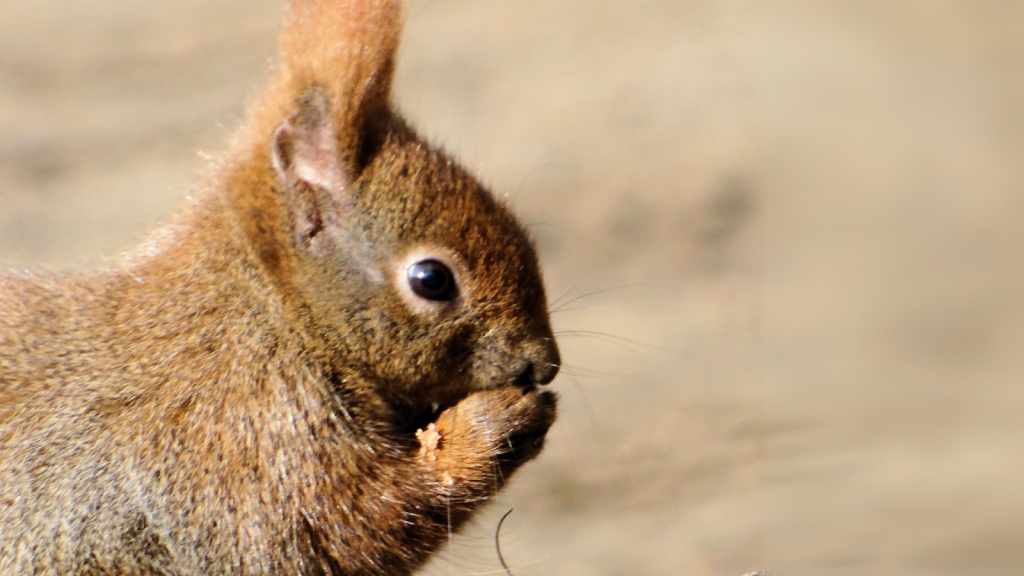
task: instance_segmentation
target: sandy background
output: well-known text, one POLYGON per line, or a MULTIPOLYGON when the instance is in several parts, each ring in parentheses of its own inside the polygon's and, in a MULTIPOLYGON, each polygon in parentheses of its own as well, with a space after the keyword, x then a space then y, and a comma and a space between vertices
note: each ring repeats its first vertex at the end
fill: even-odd
MULTIPOLYGON (((1018 251, 1018 172, 1008 171, 1020 149, 1008 145, 1005 73, 1017 65, 1013 3, 823 3, 686 0, 411 0, 396 89, 398 105, 421 131, 453 152, 513 205, 537 237, 566 367, 553 387, 562 394, 562 411, 545 452, 424 572, 437 575, 498 573, 492 533, 503 512, 516 508, 503 529, 502 548, 516 574, 643 574, 736 575, 768 567, 777 574, 1009 573, 1024 564, 1018 412, 1018 251)), ((176 208, 203 166, 202 154, 219 152, 272 57, 280 0, 186 0, 126 3, 109 0, 5 0, 0 3, 0 261, 9 266, 95 264, 126 249, 176 208)))

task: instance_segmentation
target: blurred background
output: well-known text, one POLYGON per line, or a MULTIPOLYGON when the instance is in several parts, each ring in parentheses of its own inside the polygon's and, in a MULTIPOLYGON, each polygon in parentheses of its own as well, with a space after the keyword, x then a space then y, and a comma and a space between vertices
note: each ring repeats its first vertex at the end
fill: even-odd
MULTIPOLYGON (((515 574, 617 575, 640 574, 738 575, 760 569, 782 574, 1017 574, 1024 565, 1021 351, 1021 103, 1024 5, 1001 1, 801 2, 793 0, 410 0, 396 86, 396 103, 423 133, 452 152, 513 206, 537 239, 566 366, 554 386, 563 399, 546 451, 423 572, 434 575, 502 573, 493 544, 498 518, 514 507, 501 532, 502 551, 515 574)), ((221 152, 272 59, 283 0, 186 0, 126 3, 109 0, 4 0, 0 5, 0 262, 5 266, 99 266, 135 244, 177 208, 209 157, 221 152)))

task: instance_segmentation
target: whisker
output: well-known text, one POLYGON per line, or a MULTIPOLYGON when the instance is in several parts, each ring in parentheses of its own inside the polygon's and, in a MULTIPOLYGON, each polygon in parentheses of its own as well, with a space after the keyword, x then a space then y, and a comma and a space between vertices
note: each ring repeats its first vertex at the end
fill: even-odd
POLYGON ((447 517, 447 530, 448 542, 450 548, 452 546, 453 532, 452 522, 451 503, 451 495, 449 490, 445 497, 446 501, 447 517))
POLYGON ((580 393, 580 397, 584 405, 587 414, 593 422, 598 422, 597 412, 593 407, 588 390, 581 384, 577 378, 577 376, 571 373, 567 373, 566 375, 571 383, 580 393))
MULTIPOLYGON (((562 308, 580 300, 594 296, 627 288, 634 288, 640 286, 636 284, 626 284, 624 285, 616 286, 587 293, 576 297, 557 305, 557 307, 549 310, 549 314, 557 311, 562 308)), ((556 306, 557 302, 550 305, 552 306, 556 306)))
POLYGON ((503 523, 514 510, 514 508, 511 508, 504 514, 497 525, 495 532, 495 547, 500 564, 504 569, 508 576, 514 576, 514 575, 507 564, 501 550, 500 533, 503 523))
POLYGON ((494 492, 495 496, 499 491, 502 484, 499 484, 499 479, 504 483, 504 479, 501 473, 497 457, 492 454, 490 457, 492 465, 493 480, 494 492))
POLYGON ((505 194, 506 202, 509 206, 514 206, 519 196, 525 187, 526 183, 534 176, 544 168, 548 167, 550 165, 550 161, 541 164, 533 168, 522 180, 511 197, 509 197, 507 193, 505 194))
POLYGON ((507 481, 502 472, 500 465, 498 464, 498 460, 496 456, 491 458, 493 458, 497 472, 496 479, 500 477, 501 485, 503 486, 507 485, 507 481))
POLYGON ((549 304, 549 309, 552 307, 557 306, 562 299, 568 296, 579 286, 580 282, 575 282, 569 289, 563 293, 556 299, 549 304))
POLYGON ((549 315, 553 315, 557 313, 570 312, 574 311, 589 310, 603 310, 617 308, 617 305, 607 305, 609 306, 591 307, 586 307, 564 308, 560 308, 553 310, 549 311, 549 315))
POLYGON ((618 379, 643 377, 645 374, 638 372, 629 373, 604 371, 566 365, 562 371, 568 376, 591 378, 618 379))
POLYGON ((584 240, 583 236, 577 232, 560 225, 547 222, 535 222, 525 225, 526 228, 540 227, 541 226, 553 228, 570 235, 579 240, 584 240))
MULTIPOLYGON (((447 488, 446 493, 447 523, 447 531, 449 547, 452 545, 453 533, 452 519, 451 502, 451 488, 447 488)), ((458 404, 453 408, 451 434, 454 435, 456 431, 458 408, 458 404)), ((447 456, 447 466, 448 474, 451 474, 452 466, 451 455, 449 451, 445 451, 448 452, 447 456)))
POLYGON ((554 332, 556 336, 573 337, 590 337, 612 343, 634 345, 658 351, 675 356, 683 357, 685 355, 674 350, 610 334, 594 331, 576 330, 554 332))

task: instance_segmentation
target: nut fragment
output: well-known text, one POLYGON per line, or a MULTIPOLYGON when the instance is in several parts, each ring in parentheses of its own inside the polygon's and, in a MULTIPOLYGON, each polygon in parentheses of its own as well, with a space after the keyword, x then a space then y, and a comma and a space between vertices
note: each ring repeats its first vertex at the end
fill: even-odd
POLYGON ((419 455, 429 462, 435 462, 437 458, 435 451, 442 436, 437 432, 435 423, 430 423, 425 430, 421 429, 416 431, 416 437, 419 441, 421 445, 419 455))
MULTIPOLYGON (((417 430, 416 437, 419 441, 421 445, 419 452, 419 456, 429 463, 437 462, 438 458, 436 452, 439 442, 442 438, 441 434, 437 431, 435 424, 431 423, 424 429, 417 430)), ((454 479, 446 466, 441 477, 441 484, 445 486, 450 486, 454 485, 454 479)), ((429 468, 436 469, 432 464, 429 468)))

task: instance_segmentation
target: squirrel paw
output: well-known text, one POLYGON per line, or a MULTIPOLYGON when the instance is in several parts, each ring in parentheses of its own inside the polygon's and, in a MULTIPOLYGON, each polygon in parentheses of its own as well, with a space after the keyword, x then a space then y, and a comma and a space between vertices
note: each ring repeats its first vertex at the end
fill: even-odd
POLYGON ((419 459, 427 468, 439 473, 441 485, 451 486, 457 483, 475 484, 501 482, 524 463, 536 456, 542 448, 545 436, 556 416, 556 397, 552 392, 508 386, 504 388, 473 393, 454 406, 446 410, 424 430, 417 431, 416 436, 420 443, 419 459), (495 479, 495 463, 501 471, 495 479))

